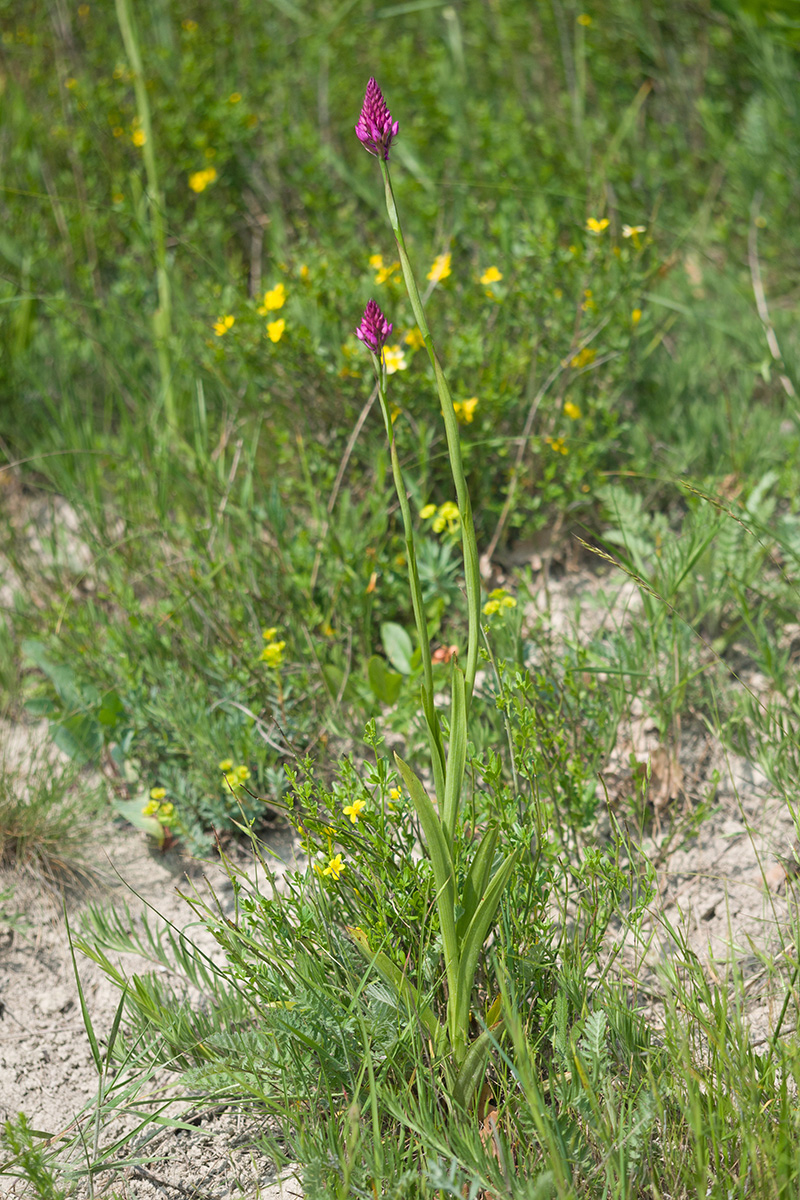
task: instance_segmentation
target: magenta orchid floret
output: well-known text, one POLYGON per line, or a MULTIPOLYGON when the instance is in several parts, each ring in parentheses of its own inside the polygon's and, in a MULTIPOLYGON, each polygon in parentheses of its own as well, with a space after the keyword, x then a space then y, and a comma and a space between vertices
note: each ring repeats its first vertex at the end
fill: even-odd
POLYGON ((356 135, 368 152, 388 162, 391 141, 397 136, 399 125, 397 121, 393 121, 381 91, 374 78, 372 76, 368 82, 360 117, 355 129, 356 135))
POLYGON ((355 332, 357 338, 363 342, 369 350, 376 354, 380 353, 394 326, 388 322, 379 306, 373 299, 367 303, 361 323, 355 332))

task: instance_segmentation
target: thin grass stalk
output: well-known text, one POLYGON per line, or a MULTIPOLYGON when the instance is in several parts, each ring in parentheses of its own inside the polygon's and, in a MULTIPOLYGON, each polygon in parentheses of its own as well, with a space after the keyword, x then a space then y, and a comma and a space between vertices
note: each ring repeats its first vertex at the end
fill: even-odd
POLYGON ((171 334, 171 290, 167 262, 163 195, 160 189, 153 139, 150 107, 144 80, 143 66, 136 32, 128 0, 115 0, 117 18, 126 53, 132 70, 138 117, 145 140, 142 148, 150 200, 149 207, 157 279, 158 307, 153 316, 154 338, 158 362, 166 423, 169 429, 176 430, 176 416, 169 342, 171 334))

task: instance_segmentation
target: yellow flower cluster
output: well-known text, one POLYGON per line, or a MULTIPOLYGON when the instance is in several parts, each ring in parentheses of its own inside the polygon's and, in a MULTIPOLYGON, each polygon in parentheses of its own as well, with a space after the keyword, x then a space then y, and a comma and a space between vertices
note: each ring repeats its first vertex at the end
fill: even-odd
POLYGON ((436 257, 427 275, 427 279, 435 284, 440 282, 448 277, 451 273, 451 262, 452 256, 449 252, 436 257))
POLYGON ((266 643, 258 661, 265 661, 269 667, 277 669, 281 664, 283 660, 283 654, 286 644, 284 640, 276 640, 277 628, 272 627, 263 629, 262 635, 266 643))
POLYGON ((489 594, 489 598, 483 607, 483 613, 487 616, 492 616, 504 609, 511 609, 516 607, 516 599, 508 593, 506 589, 502 588, 495 588, 489 594))
POLYGON ((245 783, 250 777, 251 773, 248 767, 243 764, 234 767, 233 759, 225 758, 218 763, 218 767, 222 772, 226 785, 233 790, 237 789, 245 783))
POLYGON ((235 317, 231 315, 224 315, 217 320, 214 324, 214 332, 217 337, 222 337, 227 331, 231 329, 235 322, 235 317))
POLYGON ((212 183, 216 181, 217 177, 217 171, 213 166, 191 173, 188 178, 188 183, 191 190, 198 194, 202 192, 212 183))
POLYGON ((286 290, 283 283, 279 282, 273 288, 266 291, 264 295, 263 303, 257 310, 260 315, 264 315, 268 312, 278 310, 283 307, 286 301, 286 290))
POLYGON ((162 826, 168 827, 173 823, 175 814, 173 802, 165 802, 166 789, 159 786, 151 788, 149 795, 150 799, 143 807, 141 811, 144 816, 155 816, 162 826))
POLYGON ((460 523, 460 515, 457 505, 451 500, 438 507, 431 503, 421 508, 420 515, 423 520, 432 519, 432 527, 434 532, 439 533, 445 531, 450 534, 457 533, 460 523))
POLYGON ((581 369, 591 364, 596 359, 596 351, 592 348, 588 347, 584 347, 580 352, 571 359, 569 365, 576 369, 581 369))
POLYGON ((382 255, 378 254, 370 255, 369 261, 370 267, 376 271, 375 279, 375 283, 380 285, 388 281, 400 268, 400 261, 395 261, 388 264, 385 263, 382 255))
POLYGON ((455 414, 459 422, 463 424, 468 424, 473 422, 475 410, 479 402, 477 397, 473 397, 464 401, 454 402, 453 406, 455 414))

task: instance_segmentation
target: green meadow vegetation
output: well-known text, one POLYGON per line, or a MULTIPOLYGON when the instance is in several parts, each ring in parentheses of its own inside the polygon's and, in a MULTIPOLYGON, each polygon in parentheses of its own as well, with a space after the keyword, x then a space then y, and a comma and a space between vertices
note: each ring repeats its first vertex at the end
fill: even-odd
POLYGON ((72 939, 121 989, 112 1032, 86 1027, 98 1073, 98 1099, 80 1127, 55 1146, 22 1115, 4 1129, 0 1165, 42 1199, 93 1193, 100 1174, 147 1158, 147 1141, 168 1119, 137 1097, 163 1069, 194 1104, 232 1104, 253 1118, 253 1148, 301 1165, 308 1197, 786 1198, 800 1194, 798 929, 783 929, 774 1032, 764 1046, 751 1042, 741 977, 708 974, 677 928, 656 996, 641 991, 620 944, 639 945, 656 875, 640 843, 654 828, 648 767, 620 810, 600 779, 630 712, 644 713, 672 756, 689 724, 758 764, 793 814, 799 798, 800 686, 794 649, 800 575, 800 230, 800 6, 793 0, 526 2, 522 0, 242 0, 227 6, 201 0, 0 0, 0 713, 6 726, 44 719, 68 766, 0 759, 0 856, 49 882, 88 878, 102 819, 131 823, 162 852, 223 857, 235 896, 234 919, 196 896, 187 903, 221 949, 213 960, 177 930, 92 906, 72 939), (543 582, 533 558, 556 580, 567 559, 589 578, 626 578, 638 598, 634 616, 557 636, 531 598, 543 582), (369 77, 376 79, 400 131, 370 158, 355 130, 369 77), (277 889, 266 843, 275 820, 291 825, 305 858, 277 889), (372 344, 363 334, 370 299, 393 326, 372 344), (139 1115, 130 1133, 102 1136, 121 1113, 139 1115), (141 970, 124 976, 117 952, 139 954, 141 970))

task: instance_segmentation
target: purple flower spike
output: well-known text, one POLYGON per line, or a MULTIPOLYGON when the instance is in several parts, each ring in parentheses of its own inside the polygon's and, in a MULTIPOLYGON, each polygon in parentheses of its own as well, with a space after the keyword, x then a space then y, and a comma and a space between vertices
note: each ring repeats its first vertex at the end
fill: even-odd
POLYGON ((368 152, 387 161, 389 157, 389 151, 393 138, 397 136, 399 126, 397 121, 393 122, 381 90, 372 76, 368 82, 361 114, 355 129, 356 135, 368 152))
POLYGON ((356 337, 364 343, 370 351, 378 355, 392 331, 393 325, 387 321, 379 306, 373 299, 367 303, 360 326, 355 331, 356 337))

